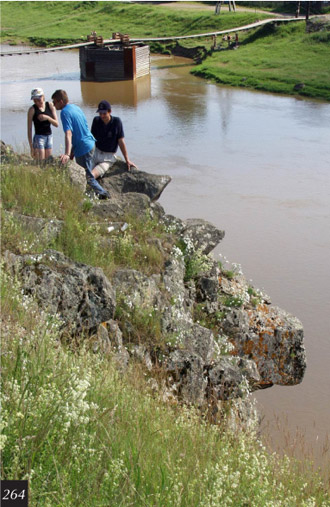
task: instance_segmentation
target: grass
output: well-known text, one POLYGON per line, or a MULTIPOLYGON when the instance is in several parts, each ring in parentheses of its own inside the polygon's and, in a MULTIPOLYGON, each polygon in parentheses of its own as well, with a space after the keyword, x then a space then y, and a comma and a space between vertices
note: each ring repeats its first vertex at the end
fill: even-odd
POLYGON ((113 32, 129 33, 131 37, 155 37, 194 34, 230 28, 236 23, 241 26, 253 22, 257 19, 257 15, 253 13, 241 13, 233 14, 229 12, 222 16, 216 16, 208 11, 192 11, 185 9, 173 11, 163 6, 147 4, 116 2, 11 2, 5 1, 1 3, 2 19, 2 26, 1 39, 14 41, 18 39, 28 41, 31 37, 47 44, 47 40, 52 42, 56 39, 74 40, 81 41, 86 39, 87 34, 94 30, 105 38, 111 38, 113 32))
POLYGON ((161 313, 152 306, 148 307, 139 307, 135 306, 132 308, 128 303, 125 297, 120 295, 117 297, 116 306, 115 317, 121 329, 126 346, 130 349, 131 345, 140 345, 144 346, 154 354, 155 356, 164 351, 166 346, 162 332, 161 317, 161 313))
POLYGON ((330 55, 330 39, 329 32, 323 32, 311 34, 305 33, 305 22, 275 26, 271 25, 259 28, 245 37, 241 42, 238 50, 216 52, 207 58, 203 63, 192 70, 193 74, 228 85, 252 88, 279 93, 292 94, 298 94, 294 87, 297 83, 304 83, 304 88, 299 91, 299 95, 330 100, 330 69, 328 63, 330 55))
POLYGON ((92 205, 92 201, 69 183, 67 176, 62 170, 52 168, 44 169, 37 166, 21 166, 15 164, 3 167, 1 178, 3 208, 2 233, 2 250, 7 248, 18 254, 39 253, 47 246, 60 251, 75 261, 101 267, 110 279, 115 269, 126 268, 138 269, 148 275, 160 272, 168 254, 165 249, 159 248, 151 242, 159 240, 159 244, 166 243, 169 251, 171 246, 168 236, 163 226, 147 215, 138 217, 127 214, 125 219, 129 226, 125 232, 116 229, 110 235, 107 229, 110 221, 96 222, 96 218, 88 211, 92 205), (46 238, 36 232, 29 232, 20 223, 13 213, 61 221, 61 229, 59 235, 47 243, 46 238))
POLYGON ((151 390, 146 373, 134 364, 124 373, 119 373, 110 355, 105 356, 89 352, 87 347, 72 349, 61 345, 58 336, 58 322, 40 311, 32 299, 23 298, 19 284, 2 271, 1 297, 2 311, 2 386, 1 391, 2 405, 1 438, 2 457, 1 474, 3 479, 29 479, 30 504, 42 507, 61 506, 106 507, 110 505, 123 506, 215 507, 252 505, 301 506, 328 506, 330 498, 318 475, 307 468, 303 473, 293 461, 268 453, 253 433, 232 432, 229 427, 208 424, 195 409, 174 404, 164 403, 158 393, 151 390))

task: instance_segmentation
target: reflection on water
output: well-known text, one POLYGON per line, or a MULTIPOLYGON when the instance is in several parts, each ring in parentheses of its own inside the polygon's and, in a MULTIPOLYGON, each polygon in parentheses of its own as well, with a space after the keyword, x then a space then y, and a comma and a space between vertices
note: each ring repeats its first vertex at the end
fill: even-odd
MULTIPOLYGON (((306 435, 308 442, 319 450, 330 427, 329 380, 330 349, 329 340, 329 301, 330 199, 330 104, 218 86, 189 75, 187 60, 168 57, 153 57, 151 76, 135 82, 105 83, 83 83, 67 76, 79 76, 79 58, 75 51, 66 53, 2 58, 1 113, 2 137, 5 142, 21 148, 26 138, 26 114, 30 103, 30 90, 37 86, 43 86, 47 99, 57 87, 67 90, 70 100, 82 107, 90 125, 100 99, 107 98, 112 105, 113 114, 122 117, 129 156, 141 169, 151 172, 171 175, 172 182, 160 199, 166 211, 182 218, 197 217, 207 219, 226 232, 226 236, 214 254, 224 253, 230 260, 242 263, 243 270, 255 286, 265 290, 275 303, 301 319, 304 325, 308 364, 303 384, 293 387, 275 387, 256 394, 267 423, 272 424, 275 413, 278 420, 287 418, 287 428, 293 432, 298 425, 306 435)), ((61 126, 54 130, 54 151, 59 154, 63 146, 63 134, 61 126)), ((273 433, 278 444, 286 448, 283 432, 275 427, 273 433)))
POLYGON ((232 103, 231 96, 228 89, 224 89, 223 91, 221 100, 219 101, 219 105, 220 111, 219 118, 221 119, 221 123, 223 134, 225 134, 229 126, 232 107, 232 103))
POLYGON ((168 79, 160 81, 158 91, 162 100, 166 106, 168 117, 177 122, 182 126, 194 127, 202 124, 206 111, 205 104, 207 93, 207 87, 199 81, 195 82, 191 80, 190 76, 187 72, 187 69, 177 68, 167 70, 168 79))
POLYGON ((99 103, 102 99, 106 99, 111 103, 127 106, 137 106, 138 102, 149 99, 151 96, 151 81, 150 74, 133 81, 122 81, 102 83, 89 82, 81 81, 80 84, 82 97, 84 105, 89 106, 93 106, 99 103))

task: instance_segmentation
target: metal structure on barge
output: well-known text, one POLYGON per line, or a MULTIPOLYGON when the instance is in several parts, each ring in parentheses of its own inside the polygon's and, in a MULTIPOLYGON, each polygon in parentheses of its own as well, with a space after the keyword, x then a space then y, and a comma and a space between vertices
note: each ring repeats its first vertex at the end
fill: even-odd
POLYGON ((128 34, 112 33, 112 41, 111 45, 106 45, 101 36, 97 36, 94 31, 87 39, 89 43, 94 41, 94 44, 84 46, 79 48, 80 74, 82 81, 89 81, 102 82, 126 80, 134 80, 150 73, 150 49, 148 45, 142 43, 136 44, 131 44, 128 34))

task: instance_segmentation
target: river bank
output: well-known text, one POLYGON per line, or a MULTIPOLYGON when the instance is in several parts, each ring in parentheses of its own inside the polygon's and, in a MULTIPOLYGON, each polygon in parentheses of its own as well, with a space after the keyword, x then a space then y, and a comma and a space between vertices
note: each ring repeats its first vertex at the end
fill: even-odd
MULTIPOLYGON (((193 74, 213 81, 222 84, 256 89, 274 93, 281 93, 289 95, 298 95, 330 101, 330 74, 324 69, 329 69, 327 62, 330 56, 330 36, 329 28, 323 30, 306 33, 306 26, 305 21, 295 23, 282 25, 274 23, 251 31, 243 37, 237 48, 233 44, 232 51, 228 50, 208 56, 203 63, 192 70, 193 74)), ((310 23, 317 24, 317 18, 310 23)))
MULTIPOLYGON (((6 268, 2 293, 4 341, 3 367, 4 446, 3 457, 5 478, 29 478, 34 501, 41 505, 51 490, 52 498, 64 498, 67 505, 87 495, 89 505, 99 505, 101 495, 108 503, 131 502, 143 506, 156 496, 167 505, 208 505, 221 506, 230 501, 274 502, 283 505, 315 501, 320 505, 328 501, 326 487, 310 469, 297 469, 295 463, 269 454, 246 428, 253 412, 239 425, 245 407, 234 404, 236 396, 243 397, 248 386, 260 382, 252 360, 230 361, 234 336, 242 325, 243 308, 247 308, 250 318, 259 305, 268 307, 261 331, 264 341, 280 322, 269 306, 269 300, 244 281, 240 272, 229 272, 206 255, 222 239, 223 233, 204 221, 182 220, 167 216, 155 200, 169 182, 168 178, 138 172, 130 174, 121 168, 102 183, 111 185, 112 199, 105 204, 84 195, 86 182, 78 177, 72 187, 66 173, 51 165, 41 168, 30 164, 28 156, 17 156, 3 146, 3 247, 6 268), (192 406, 202 406, 201 392, 210 395, 206 421, 192 406), (222 321, 232 338, 228 342, 223 332, 215 341, 212 335, 222 321), (220 397, 223 404, 215 427, 206 422, 215 419, 215 397, 220 397), (120 193, 122 178, 130 180, 130 192, 120 193), (86 492, 79 481, 88 480, 92 487, 86 492), (176 402, 182 396, 189 405, 185 408, 176 402), (134 191, 134 178, 145 178, 144 185, 138 182, 134 191), (124 219, 130 226, 121 230, 124 219), (116 199, 127 199, 125 206, 116 199), (69 341, 73 330, 76 340, 69 341), (57 477, 52 483, 45 477, 57 477)), ((279 367, 295 366, 291 372, 285 371, 284 380, 294 372, 301 377, 298 339, 297 357, 279 358, 279 367)), ((297 323, 291 317, 282 337, 286 341, 297 323)), ((253 324, 253 334, 261 323, 261 313, 253 324)), ((274 361, 274 353, 270 351, 269 361, 274 361)), ((299 322, 297 338, 302 335, 299 322)), ((253 352, 249 341, 247 353, 253 352)))
MULTIPOLYGON (((216 16, 207 10, 170 9, 162 6, 115 3, 102 2, 101 4, 84 2, 73 2, 67 5, 65 1, 50 5, 46 2, 38 2, 38 17, 44 12, 44 23, 40 25, 34 21, 36 15, 34 2, 24 2, 24 17, 21 2, 2 2, 2 41, 12 43, 21 41, 40 46, 54 46, 86 40, 86 35, 93 29, 106 38, 111 38, 109 28, 104 21, 104 16, 110 16, 113 30, 128 33, 133 37, 154 37, 184 35, 226 30, 252 23, 269 17, 269 13, 243 12, 232 13, 223 11, 221 16, 216 16), (138 26, 135 19, 139 19, 138 26)), ((212 38, 202 38, 197 41, 205 50, 199 53, 204 62, 193 70, 196 75, 223 84, 292 95, 311 97, 324 100, 330 100, 330 71, 327 63, 330 55, 330 43, 327 30, 305 34, 305 21, 282 26, 272 25, 250 31, 239 37, 239 50, 227 50, 227 43, 217 42, 222 44, 222 51, 210 51, 213 44, 212 38)), ((153 44, 151 49, 158 52, 172 52, 173 44, 153 44)), ((188 49, 196 46, 196 42, 186 41, 181 45, 188 49)))
MULTIPOLYGON (((171 180, 169 176, 151 174, 135 169, 128 173, 124 162, 117 161, 112 170, 102 178, 102 184, 111 197, 107 203, 95 203, 92 198, 78 207, 84 208, 84 215, 62 210, 57 214, 51 203, 49 210, 40 196, 40 205, 31 202, 37 170, 13 171, 11 166, 29 164, 29 156, 16 154, 2 142, 1 149, 4 172, 3 179, 4 231, 2 248, 7 269, 13 270, 21 281, 23 293, 34 294, 41 308, 50 312, 53 307, 63 323, 65 334, 90 336, 110 318, 116 318, 123 335, 123 344, 130 352, 132 345, 141 347, 148 358, 149 371, 161 366, 165 380, 167 371, 172 379, 167 381, 170 390, 186 403, 201 407, 241 397, 258 389, 275 385, 290 386, 302 383, 306 367, 303 326, 297 318, 272 305, 269 297, 250 284, 239 268, 227 269, 210 255, 226 233, 201 218, 182 220, 167 214, 157 201, 171 180), (103 270, 108 282, 101 279, 95 284, 90 275, 90 296, 79 295, 86 276, 79 272, 78 262, 86 262, 103 270), (90 220, 96 220, 92 250, 85 234, 90 234, 90 220), (148 312, 155 319, 150 328, 141 325, 148 312), (77 271, 77 275, 64 274, 66 263, 72 263, 71 271, 77 271), (61 293, 54 289, 53 277, 60 279, 61 293), (43 256, 52 276, 41 268, 43 256), (124 223, 126 233, 122 236, 115 233, 124 223), (81 227, 82 238, 77 238, 76 227, 81 227), (24 178, 24 191, 17 190, 24 178), (25 232, 29 239, 22 242, 21 237, 25 232), (109 281, 113 286, 113 295, 109 290, 109 281), (64 303, 69 294, 71 304, 64 303), (143 226, 146 230, 145 236, 140 233, 143 226), (73 293, 78 300, 75 304, 72 299, 73 293), (52 254, 47 253, 49 248, 55 249, 52 254)), ((70 182, 83 193, 87 191, 84 170, 71 161, 66 171, 70 182)), ((55 160, 45 165, 44 174, 54 186, 64 169, 55 160), (57 169, 59 176, 52 176, 57 169)), ((130 360, 124 356, 122 367, 130 360)))
MULTIPOLYGON (((94 83, 81 83, 79 79, 79 59, 75 50, 58 54, 17 56, 2 59, 3 81, 1 86, 2 130, 4 140, 22 152, 26 139, 26 112, 31 102, 28 90, 41 85, 47 98, 58 88, 67 89, 71 101, 83 108, 90 126, 100 100, 107 98, 112 103, 114 113, 123 119, 127 143, 132 160, 140 167, 151 173, 168 174, 172 177, 171 190, 161 195, 161 203, 170 213, 183 219, 199 216, 228 232, 214 256, 219 260, 220 253, 230 261, 241 262, 244 271, 257 287, 263 287, 265 292, 271 295, 274 303, 300 318, 305 328, 308 365, 303 383, 292 388, 275 387, 255 393, 266 426, 275 418, 286 422, 294 443, 297 426, 304 435, 316 463, 328 468, 329 460, 322 450, 330 424, 328 397, 328 369, 329 359, 327 311, 328 289, 327 279, 329 242, 328 227, 330 214, 328 194, 329 182, 329 104, 215 85, 189 74, 189 61, 171 56, 151 57, 152 71, 148 78, 132 82, 94 83)), ((274 447, 295 452, 295 446, 287 443, 286 433, 275 426, 271 432, 275 439, 274 447)), ((62 127, 54 130, 54 154, 60 155, 63 144, 62 127)))

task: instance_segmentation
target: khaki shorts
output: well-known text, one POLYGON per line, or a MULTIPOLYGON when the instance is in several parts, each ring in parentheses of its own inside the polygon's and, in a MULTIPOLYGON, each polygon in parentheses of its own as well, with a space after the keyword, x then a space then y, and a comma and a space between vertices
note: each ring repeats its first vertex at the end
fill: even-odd
POLYGON ((99 172, 99 177, 103 177, 108 170, 113 166, 117 159, 116 155, 114 153, 101 151, 97 148, 95 148, 95 150, 93 159, 93 163, 94 169, 95 169, 99 172))

